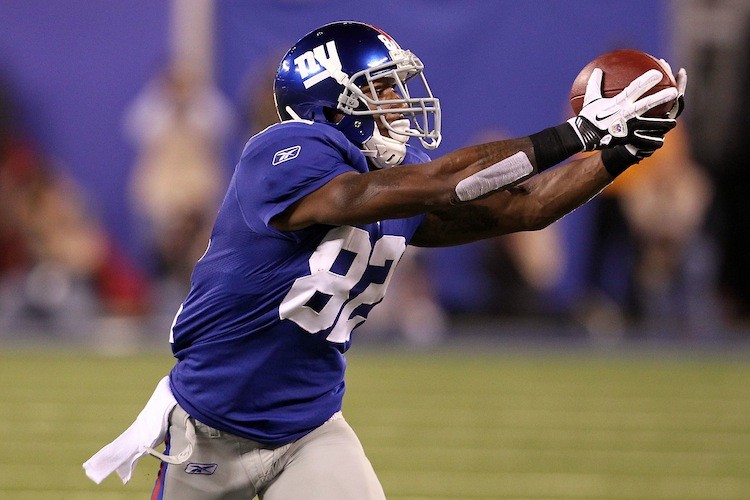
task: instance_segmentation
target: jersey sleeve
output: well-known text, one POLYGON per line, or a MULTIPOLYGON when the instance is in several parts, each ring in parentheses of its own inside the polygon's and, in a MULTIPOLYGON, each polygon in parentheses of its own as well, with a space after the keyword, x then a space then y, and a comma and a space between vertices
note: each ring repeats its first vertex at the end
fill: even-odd
POLYGON ((288 126, 279 126, 253 138, 246 148, 238 166, 235 179, 238 201, 246 221, 253 230, 268 229, 270 220, 300 199, 324 185, 333 178, 345 172, 358 171, 352 163, 347 145, 334 136, 311 124, 295 123, 288 126))

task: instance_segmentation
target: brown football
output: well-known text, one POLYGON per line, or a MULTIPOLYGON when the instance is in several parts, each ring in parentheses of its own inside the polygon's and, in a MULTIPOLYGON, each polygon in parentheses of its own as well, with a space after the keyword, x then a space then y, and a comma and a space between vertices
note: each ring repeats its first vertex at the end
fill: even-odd
MULTIPOLYGON (((647 53, 638 50, 628 49, 619 49, 600 55, 585 66, 577 76, 572 86, 570 94, 570 102, 575 115, 579 114, 581 110, 588 80, 594 68, 598 67, 603 71, 602 86, 602 94, 605 98, 614 96, 624 89, 629 83, 650 69, 658 69, 663 75, 661 81, 643 95, 649 95, 670 87, 676 87, 676 83, 670 71, 656 58, 647 53)), ((673 106, 673 101, 652 108, 644 116, 655 117, 664 116, 673 106)))

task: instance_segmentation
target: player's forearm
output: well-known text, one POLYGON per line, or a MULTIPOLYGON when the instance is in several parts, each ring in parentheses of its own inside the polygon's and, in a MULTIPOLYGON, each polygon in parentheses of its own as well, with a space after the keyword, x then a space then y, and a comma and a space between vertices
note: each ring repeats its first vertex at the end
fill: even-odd
POLYGON ((603 167, 599 153, 588 157, 574 160, 557 168, 548 170, 509 190, 502 190, 479 200, 432 212, 422 225, 412 241, 415 246, 442 246, 462 244, 513 232, 541 229, 561 218, 593 197, 611 182, 612 178, 603 167))
POLYGON ((534 175, 562 162, 582 150, 582 143, 568 122, 555 127, 550 127, 528 137, 495 142, 465 148, 449 155, 438 161, 442 161, 446 170, 458 181, 454 189, 453 203, 473 201, 501 189, 506 189, 525 180, 534 175))
POLYGON ((529 137, 518 138, 485 143, 466 147, 449 153, 429 163, 429 167, 435 169, 438 175, 450 177, 455 181, 460 180, 485 169, 517 153, 522 152, 529 158, 531 163, 535 165, 534 147, 529 137))
MULTIPOLYGON (((512 209, 522 215, 511 230, 506 232, 541 229, 563 217, 588 201, 612 182, 613 178, 602 165, 601 154, 597 153, 580 159, 576 159, 556 168, 548 170, 530 179, 516 190, 514 202, 518 205, 512 209)), ((490 209, 497 213, 502 213, 509 209, 504 207, 501 200, 489 200, 490 209)))
MULTIPOLYGON (((469 182, 473 177, 482 176, 481 182, 485 184, 496 176, 502 177, 508 172, 496 166, 515 156, 521 156, 528 165, 523 175, 501 186, 506 187, 526 179, 538 171, 533 142, 529 136, 465 147, 426 164, 411 165, 373 172, 360 176, 350 176, 347 183, 347 189, 338 191, 339 198, 331 206, 348 207, 348 210, 335 210, 340 217, 351 218, 358 222, 371 222, 360 218, 378 219, 406 217, 450 207, 466 202, 461 195, 470 190, 469 182)), ((490 192, 502 188, 496 187, 486 191, 490 192)), ((342 219, 336 223, 353 221, 342 219)))

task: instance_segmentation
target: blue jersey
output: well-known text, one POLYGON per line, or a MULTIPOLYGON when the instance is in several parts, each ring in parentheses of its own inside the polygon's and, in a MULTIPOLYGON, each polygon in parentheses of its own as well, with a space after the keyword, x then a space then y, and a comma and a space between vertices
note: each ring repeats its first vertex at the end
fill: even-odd
MULTIPOLYGON (((297 439, 322 424, 343 406, 345 353, 350 344, 352 331, 365 320, 372 307, 381 301, 396 265, 424 216, 353 226, 314 225, 299 231, 282 232, 269 225, 271 218, 343 172, 368 172, 365 156, 338 131, 328 125, 298 121, 276 124, 250 139, 235 170, 216 220, 206 252, 196 265, 191 278, 191 289, 175 319, 170 339, 177 362, 170 374, 172 392, 181 406, 194 418, 211 426, 267 445, 278 445, 297 439)), ((405 162, 418 163, 429 160, 423 152, 410 148, 405 162)))

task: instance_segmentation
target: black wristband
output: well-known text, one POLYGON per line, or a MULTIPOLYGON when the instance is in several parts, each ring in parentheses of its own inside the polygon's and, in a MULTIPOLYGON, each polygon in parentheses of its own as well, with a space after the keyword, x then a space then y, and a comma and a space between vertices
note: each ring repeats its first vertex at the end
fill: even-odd
POLYGON ((620 145, 613 148, 602 150, 601 155, 603 164, 608 173, 614 178, 623 172, 629 167, 639 162, 641 160, 629 152, 625 146, 620 145))
POLYGON ((566 122, 555 127, 551 127, 543 130, 530 136, 534 149, 537 171, 542 171, 563 161, 573 155, 583 150, 583 146, 578 136, 575 132, 570 124, 566 122))

